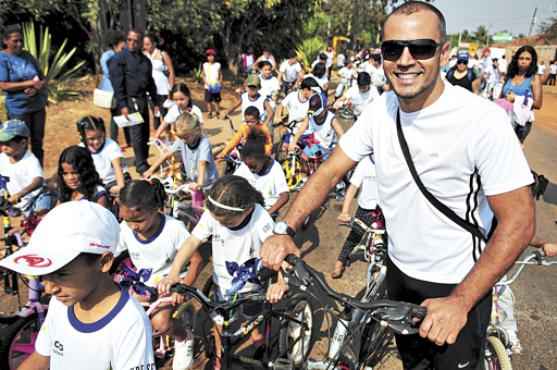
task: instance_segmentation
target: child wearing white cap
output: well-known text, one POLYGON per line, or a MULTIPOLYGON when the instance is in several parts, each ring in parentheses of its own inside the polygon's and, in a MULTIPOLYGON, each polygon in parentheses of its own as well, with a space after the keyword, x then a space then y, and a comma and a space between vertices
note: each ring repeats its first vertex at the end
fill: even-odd
POLYGON ((47 294, 52 296, 46 318, 35 343, 35 352, 22 363, 19 370, 38 369, 64 370, 69 369, 94 370, 103 369, 121 370, 138 369, 155 369, 151 326, 142 306, 125 291, 118 288, 113 282, 109 274, 119 237, 119 224, 111 212, 98 204, 83 200, 68 202, 60 205, 47 214, 34 232, 28 246, 0 261, 0 266, 17 272, 41 277, 47 294))

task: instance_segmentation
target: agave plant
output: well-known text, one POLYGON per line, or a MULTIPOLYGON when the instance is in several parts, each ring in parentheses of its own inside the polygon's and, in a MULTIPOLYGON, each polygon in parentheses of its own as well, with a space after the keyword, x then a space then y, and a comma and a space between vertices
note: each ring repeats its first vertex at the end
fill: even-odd
POLYGON ((303 65, 307 73, 311 67, 312 61, 316 59, 319 53, 325 49, 327 45, 323 40, 318 37, 313 37, 304 40, 301 44, 296 50, 296 54, 298 59, 303 65))
POLYGON ((45 29, 40 26, 38 40, 36 35, 34 23, 30 22, 23 25, 23 31, 24 49, 30 53, 37 60, 39 68, 48 81, 48 98, 49 102, 56 103, 64 98, 75 97, 78 93, 68 88, 65 84, 69 79, 76 77, 78 71, 85 63, 85 61, 78 62, 70 66, 69 61, 78 49, 74 48, 67 52, 65 51, 67 40, 66 38, 56 52, 52 49, 52 37, 47 26, 45 29))

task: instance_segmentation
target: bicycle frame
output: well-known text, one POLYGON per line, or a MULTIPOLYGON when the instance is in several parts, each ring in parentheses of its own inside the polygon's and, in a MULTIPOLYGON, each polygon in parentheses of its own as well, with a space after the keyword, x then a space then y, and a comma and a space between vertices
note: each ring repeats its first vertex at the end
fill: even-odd
POLYGON ((284 320, 291 321, 304 327, 304 324, 287 313, 273 310, 272 305, 267 302, 264 292, 253 292, 237 295, 235 300, 229 301, 219 301, 213 302, 198 289, 182 284, 176 284, 170 289, 172 291, 197 300, 204 308, 208 313, 214 325, 215 340, 220 341, 221 347, 221 365, 222 369, 229 369, 232 364, 240 364, 258 367, 264 369, 279 369, 286 365, 285 361, 279 358, 274 360, 271 353, 271 318, 278 318, 281 322, 281 326, 284 320), (256 360, 249 357, 233 354, 231 350, 239 341, 247 337, 257 327, 264 322, 265 351, 262 360, 256 360), (261 303, 264 311, 253 318, 241 323, 240 328, 232 332, 231 327, 234 310, 247 303, 261 303))
MULTIPOLYGON (((365 330, 372 319, 369 311, 344 307, 343 311, 339 314, 339 318, 333 332, 333 336, 330 340, 329 349, 325 361, 310 361, 307 368, 317 370, 334 368, 338 362, 341 354, 350 354, 354 355, 350 360, 355 364, 365 361, 372 353, 362 353, 363 343, 371 338, 362 338, 365 330)), ((360 241, 349 258, 349 264, 355 260, 362 259, 368 263, 366 286, 361 298, 362 302, 371 302, 379 297, 378 289, 383 286, 386 276, 386 267, 385 263, 386 247, 383 238, 385 233, 385 229, 375 229, 368 226, 356 217, 346 226, 357 227, 364 231, 360 241)), ((373 348, 377 347, 376 343, 373 348)))

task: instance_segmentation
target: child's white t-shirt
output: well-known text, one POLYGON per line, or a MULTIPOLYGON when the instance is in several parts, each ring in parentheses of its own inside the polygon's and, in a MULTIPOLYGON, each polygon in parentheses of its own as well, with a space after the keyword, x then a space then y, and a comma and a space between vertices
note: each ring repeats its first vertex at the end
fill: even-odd
POLYGON ((235 175, 245 178, 257 190, 262 194, 265 201, 265 208, 270 209, 276 202, 279 198, 280 194, 289 192, 289 190, 284 173, 279 163, 273 160, 273 164, 263 175, 253 174, 243 161, 234 174, 235 175))
POLYGON ((215 84, 219 82, 219 76, 221 67, 220 63, 216 62, 212 63, 206 62, 203 65, 203 70, 205 74, 206 82, 209 84, 215 84))
POLYGON ((153 350, 151 325, 143 307, 126 291, 122 291, 120 299, 111 311, 101 319, 93 323, 84 323, 79 321, 75 315, 73 306, 67 307, 55 297, 51 298, 46 318, 39 332, 35 346, 36 352, 43 356, 50 357, 50 370, 59 370, 75 369, 86 370, 105 370, 156 369, 153 350))
POLYGON ((288 121, 294 121, 301 122, 307 117, 307 113, 309 108, 309 98, 304 103, 300 99, 300 91, 294 91, 290 93, 282 100, 281 105, 287 108, 288 112, 288 121))
POLYGON ((357 165, 350 180, 350 183, 359 189, 358 202, 359 207, 368 210, 375 209, 378 204, 378 198, 376 176, 375 165, 370 157, 371 156, 365 156, 357 165))
POLYGON ((279 92, 280 88, 280 84, 277 78, 273 76, 269 77, 271 78, 265 79, 261 74, 260 78, 261 86, 259 90, 259 93, 263 96, 268 98, 272 98, 274 94, 279 92))
MULTIPOLYGON (((43 172, 40 164, 37 158, 28 150, 26 152, 20 160, 14 163, 10 163, 10 158, 4 153, 0 153, 0 175, 10 177, 7 186, 8 192, 12 195, 18 193, 25 187, 30 185, 33 179, 37 177, 43 177, 43 172)), ((36 189, 23 197, 16 206, 18 209, 25 209, 34 197, 39 194, 40 189, 36 189)))
POLYGON ((138 269, 151 269, 152 273, 150 279, 145 283, 150 286, 156 286, 162 277, 166 276, 171 269, 171 265, 178 251, 185 240, 189 237, 189 233, 182 222, 167 215, 161 215, 162 219, 160 227, 150 239, 146 240, 140 240, 135 232, 129 227, 124 220, 121 224, 120 240, 118 248, 118 254, 127 250, 134 265, 138 269))
MULTIPOLYGON (((226 262, 235 262, 240 265, 254 257, 259 257, 261 245, 268 237, 272 235, 274 223, 271 217, 261 205, 257 204, 249 219, 245 225, 237 230, 233 230, 222 225, 213 217, 209 211, 204 212, 199 222, 192 232, 193 236, 200 240, 205 241, 212 237, 213 275, 213 280, 220 289, 222 296, 225 296, 226 291, 231 288, 232 277, 228 272, 226 268, 226 262)), ((248 282, 239 292, 245 292, 257 289, 257 285, 248 282)))
MULTIPOLYGON (((119 158, 123 158, 123 153, 119 145, 113 140, 109 138, 105 138, 105 142, 103 146, 99 152, 95 153, 91 153, 94 163, 96 169, 98 174, 102 181, 105 185, 115 181, 116 177, 114 169, 112 165, 112 161, 119 158)), ((84 143, 80 143, 80 146, 85 147, 84 143)))
POLYGON ((302 69, 301 65, 297 62, 293 64, 291 64, 286 60, 281 64, 279 69, 281 73, 283 73, 285 81, 291 83, 297 80, 299 74, 302 70, 302 69))
MULTIPOLYGON (((164 117, 164 122, 170 124, 174 124, 178 118, 183 112, 188 110, 183 110, 179 108, 177 104, 174 103, 169 109, 167 113, 164 117)), ((189 112, 196 116, 201 124, 203 124, 203 117, 201 109, 197 105, 192 105, 189 109, 189 112)))

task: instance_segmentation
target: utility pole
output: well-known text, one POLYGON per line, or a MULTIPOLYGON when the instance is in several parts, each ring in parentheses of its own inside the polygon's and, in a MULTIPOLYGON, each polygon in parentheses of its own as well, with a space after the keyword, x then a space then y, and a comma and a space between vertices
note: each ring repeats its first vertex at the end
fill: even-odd
POLYGON ((532 18, 529 29, 528 36, 529 37, 531 36, 536 24, 536 18, 538 9, 537 6, 534 10, 532 18))

